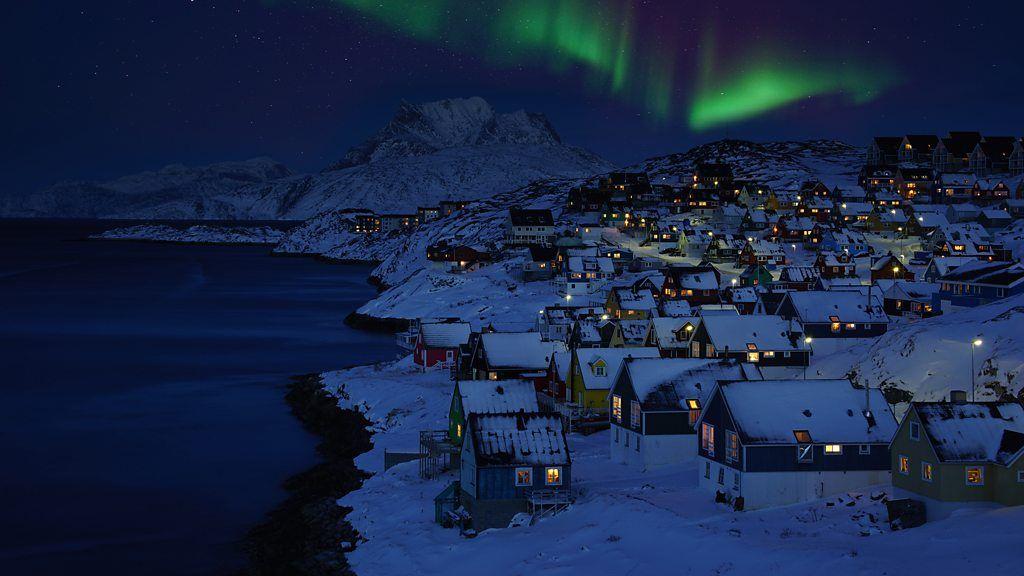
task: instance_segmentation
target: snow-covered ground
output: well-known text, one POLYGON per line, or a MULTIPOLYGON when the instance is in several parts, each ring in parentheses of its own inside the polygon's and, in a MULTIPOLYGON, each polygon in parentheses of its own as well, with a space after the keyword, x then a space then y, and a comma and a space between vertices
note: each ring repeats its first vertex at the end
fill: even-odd
POLYGON ((961 514, 911 530, 890 532, 880 497, 888 486, 868 487, 864 491, 790 507, 738 513, 714 504, 711 495, 696 489, 696 469, 683 465, 643 474, 609 461, 607 431, 589 436, 570 435, 575 486, 580 493, 571 509, 527 527, 486 531, 471 540, 433 523, 433 499, 453 477, 427 481, 419 479, 417 463, 411 462, 383 471, 383 450, 416 450, 419 429, 444 429, 452 386, 445 371, 422 373, 407 359, 390 364, 354 368, 323 375, 327 389, 338 394, 341 406, 360 408, 372 423, 374 449, 356 460, 359 467, 373 474, 360 489, 342 498, 341 504, 354 508, 348 519, 365 539, 348 557, 357 574, 447 574, 453 572, 500 574, 785 574, 789 575, 944 574, 960 573, 1021 574, 1019 544, 1024 538, 1024 511, 1022 507, 961 514))

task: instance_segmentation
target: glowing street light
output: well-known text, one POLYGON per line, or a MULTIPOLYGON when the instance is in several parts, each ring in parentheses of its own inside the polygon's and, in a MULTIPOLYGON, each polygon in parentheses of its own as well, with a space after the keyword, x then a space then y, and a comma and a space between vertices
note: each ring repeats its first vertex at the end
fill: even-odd
POLYGON ((983 341, 979 338, 977 338, 971 342, 971 382, 972 386, 971 393, 971 401, 974 402, 975 400, 975 363, 975 349, 983 344, 983 341))

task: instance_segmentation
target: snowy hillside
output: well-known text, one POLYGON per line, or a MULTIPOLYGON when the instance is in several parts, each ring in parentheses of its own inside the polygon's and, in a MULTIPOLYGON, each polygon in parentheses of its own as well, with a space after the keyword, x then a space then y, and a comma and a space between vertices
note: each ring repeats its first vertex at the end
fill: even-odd
POLYGON ((244 209, 243 205, 235 204, 224 195, 243 186, 286 177, 291 174, 284 165, 268 158, 257 158, 238 162, 224 162, 201 167, 169 166, 157 171, 145 172, 105 182, 62 182, 38 193, 6 197, 6 204, 0 204, 0 215, 16 217, 60 217, 150 219, 233 219, 244 209))
POLYGON ((63 183, 37 193, 15 198, 0 206, 0 216, 159 219, 305 219, 327 211, 363 207, 383 213, 413 213, 417 206, 435 206, 443 199, 486 199, 542 179, 585 177, 613 169, 613 165, 585 150, 563 144, 544 116, 521 111, 497 115, 483 99, 475 98, 415 105, 403 104, 393 119, 378 134, 348 152, 345 159, 319 174, 292 175, 284 166, 267 158, 193 168, 175 166, 101 183, 85 182, 63 183))
POLYGON ((732 164, 736 179, 751 180, 768 184, 778 190, 796 190, 806 180, 820 180, 831 186, 850 188, 857 186, 857 175, 864 162, 864 150, 848 144, 832 140, 816 140, 758 143, 739 140, 720 140, 693 148, 684 153, 679 153, 648 159, 626 170, 647 170, 652 183, 674 183, 681 177, 688 177, 699 162, 722 162, 732 164))
MULTIPOLYGON (((913 322, 897 322, 880 338, 866 340, 852 348, 821 357, 816 356, 813 366, 821 376, 838 376, 852 370, 857 381, 876 387, 890 388, 912 393, 914 400, 933 401, 945 398, 951 389, 971 390, 971 342, 979 337, 983 344, 975 349, 975 364, 978 400, 1024 399, 1024 390, 1020 376, 1024 368, 1024 333, 1020 330, 1024 319, 1024 294, 988 305, 946 313, 940 316, 913 322)), ((906 399, 910 396, 896 392, 889 397, 906 399)))

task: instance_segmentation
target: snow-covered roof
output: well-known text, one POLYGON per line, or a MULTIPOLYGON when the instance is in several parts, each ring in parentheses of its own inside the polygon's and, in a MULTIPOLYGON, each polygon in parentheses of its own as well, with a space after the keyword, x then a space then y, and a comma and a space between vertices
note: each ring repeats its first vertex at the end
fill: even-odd
POLYGON ((871 419, 865 413, 868 409, 865 390, 854 388, 848 380, 775 380, 723 382, 718 385, 744 444, 797 444, 794 430, 807 430, 813 443, 889 443, 897 428, 897 423, 881 391, 875 388, 869 389, 871 419))
POLYGON ((457 383, 457 389, 460 394, 463 410, 466 415, 473 414, 491 414, 525 412, 538 412, 539 408, 534 384, 530 381, 514 380, 493 381, 485 380, 464 380, 457 383))
POLYGON ((837 317, 839 322, 850 323, 878 322, 887 323, 888 318, 877 295, 872 295, 872 304, 869 308, 867 298, 859 291, 836 291, 814 291, 790 292, 786 296, 795 308, 800 319, 804 322, 820 323, 833 322, 832 317, 837 317))
POLYGON ((624 310, 649 311, 657 309, 657 303, 651 291, 646 289, 637 290, 627 287, 623 288, 613 288, 615 296, 618 301, 619 308, 624 310))
POLYGON ((761 256, 780 256, 784 255, 784 250, 779 244, 770 242, 763 240, 755 240, 752 242, 747 242, 753 252, 754 255, 761 256))
POLYGON ((554 368, 556 372, 557 379, 562 382, 566 382, 568 379, 569 371, 571 364, 571 353, 567 351, 563 352, 554 352, 554 368))
POLYGON ((966 186, 973 187, 977 180, 976 176, 971 173, 942 173, 939 177, 939 184, 942 186, 966 186))
POLYGON ((639 358, 657 358, 660 354, 658 349, 653 347, 634 347, 632 348, 580 348, 576 350, 577 360, 584 383, 584 387, 589 390, 609 390, 614 381, 624 359, 628 357, 639 358), (602 362, 605 367, 603 376, 596 373, 595 366, 602 362))
POLYGON ((929 212, 916 212, 914 217, 916 218, 920 227, 925 228, 935 228, 946 227, 950 225, 949 221, 944 214, 929 212))
POLYGON ((937 293, 939 289, 939 285, 935 283, 925 282, 917 282, 898 280, 881 280, 877 282, 884 291, 883 294, 883 299, 913 300, 927 303, 931 303, 933 294, 937 293))
POLYGON ((952 256, 948 257, 934 257, 930 262, 929 267, 934 267, 937 273, 941 276, 946 274, 962 265, 972 262, 977 261, 977 259, 973 257, 961 256, 952 256))
MULTIPOLYGON (((1024 408, 1019 404, 1011 402, 1001 403, 990 402, 957 404, 948 402, 918 403, 914 402, 913 407, 940 461, 949 462, 999 461, 1005 431, 1024 433, 1024 408)), ((1022 446, 1017 446, 1018 452, 1022 446)))
POLYGON ((627 344, 634 343, 642 343, 646 336, 649 324, 648 320, 641 320, 620 320, 618 324, 621 335, 623 339, 627 344))
POLYGON ((420 325, 420 332, 424 345, 428 348, 458 348, 460 345, 468 342, 471 331, 471 325, 467 322, 438 322, 434 323, 424 323, 420 325))
POLYGON ((680 348, 685 348, 688 344, 688 338, 695 330, 701 319, 696 316, 680 316, 678 317, 661 317, 651 319, 650 329, 656 336, 659 347, 663 349, 680 348), (694 327, 692 331, 686 332, 684 327, 688 324, 694 327), (677 336, 681 334, 682 340, 677 336))
POLYGON ((608 274, 613 274, 615 271, 613 259, 601 257, 591 257, 571 256, 568 260, 568 264, 567 268, 569 272, 573 272, 580 273, 597 271, 608 274))
POLYGON ((661 311, 663 315, 674 317, 688 317, 692 315, 692 309, 688 301, 684 300, 663 300, 661 303, 661 311))
POLYGON ((812 282, 817 279, 818 274, 813 266, 786 266, 780 272, 780 280, 795 282, 812 282))
POLYGON ((699 399, 702 406, 717 382, 721 380, 733 380, 743 378, 743 372, 738 363, 711 359, 675 358, 659 358, 655 359, 631 359, 624 363, 623 370, 640 402, 645 410, 680 410, 686 408, 685 403, 686 399, 699 399))
POLYGON ((716 350, 747 351, 752 344, 756 351, 784 351, 801 349, 800 343, 794 343, 788 336, 790 322, 778 316, 768 315, 714 315, 703 318, 702 324, 716 350))
POLYGON ((989 262, 981 260, 975 260, 964 264, 941 277, 942 282, 958 282, 1003 287, 1013 286, 1024 280, 1024 266, 1015 262, 989 262))
POLYGON ((871 203, 863 202, 844 202, 839 205, 839 213, 843 215, 866 215, 872 213, 874 209, 873 205, 871 203))
POLYGON ((469 418, 469 427, 477 465, 569 465, 570 458, 561 416, 556 414, 475 414, 469 418))
POLYGON ((543 370, 547 369, 553 352, 565 350, 564 344, 560 342, 542 341, 539 333, 535 332, 502 333, 496 332, 481 334, 481 341, 489 366, 493 368, 519 368, 543 370))

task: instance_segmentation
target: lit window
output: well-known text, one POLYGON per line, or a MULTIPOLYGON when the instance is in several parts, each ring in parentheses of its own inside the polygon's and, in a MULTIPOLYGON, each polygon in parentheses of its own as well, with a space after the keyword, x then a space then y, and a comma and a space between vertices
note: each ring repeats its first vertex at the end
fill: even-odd
POLYGON ((840 332, 841 324, 838 322, 832 322, 830 326, 831 332, 836 333, 840 332))
POLYGON ((842 455, 842 445, 838 444, 826 444, 824 448, 824 453, 827 455, 842 455))
POLYGON ((622 410, 621 397, 617 395, 612 395, 612 415, 615 420, 620 423, 622 422, 622 410))
POLYGON ((902 455, 898 456, 898 472, 904 475, 909 475, 909 457, 902 455))
POLYGON ((804 443, 804 444, 812 442, 810 434, 807 430, 794 430, 793 432, 796 439, 798 443, 804 443))
POLYGON ((457 424, 456 427, 456 434, 458 438, 462 438, 462 424, 457 424))
POLYGON ((727 448, 726 457, 727 461, 735 462, 739 460, 739 456, 740 446, 737 434, 727 430, 727 448))
POLYGON ((921 470, 921 479, 927 482, 932 482, 933 478, 933 468, 931 463, 922 461, 921 470))
POLYGON ((562 469, 561 467, 548 467, 545 471, 545 483, 548 485, 562 485, 562 480, 561 473, 562 469))
POLYGON ((633 400, 635 401, 631 401, 631 427, 635 429, 639 429, 641 421, 641 411, 640 402, 633 400))
POLYGON ((911 439, 916 440, 920 440, 920 424, 916 422, 910 422, 910 435, 911 439))
POLYGON ((489 372, 488 377, 490 380, 498 380, 498 376, 497 372, 492 372, 489 372))
POLYGON ((714 457, 715 453, 714 434, 714 426, 706 422, 702 423, 701 444, 701 448, 706 452, 709 457, 714 457))
POLYGON ((528 486, 532 486, 532 468, 526 467, 515 469, 515 486, 519 487, 528 486))
POLYGON ((979 466, 966 467, 965 474, 966 484, 970 486, 977 486, 984 485, 984 469, 979 466))
POLYGON ((757 363, 759 360, 759 353, 755 352, 748 352, 747 355, 747 361, 751 363, 757 363))

